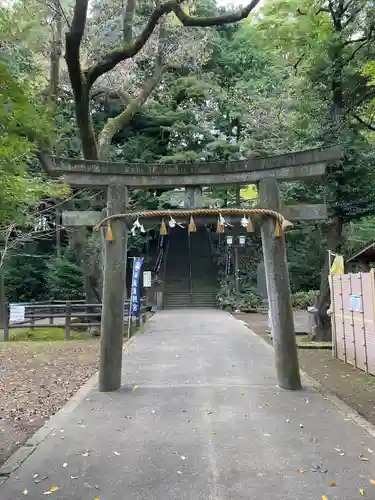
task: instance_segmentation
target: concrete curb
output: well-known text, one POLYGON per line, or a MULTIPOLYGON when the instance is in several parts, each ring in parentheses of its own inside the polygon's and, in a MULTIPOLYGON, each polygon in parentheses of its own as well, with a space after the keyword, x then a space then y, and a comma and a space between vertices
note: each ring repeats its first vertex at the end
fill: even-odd
MULTIPOLYGON (((19 448, 14 452, 0 468, 0 488, 12 473, 21 466, 21 465, 37 448, 56 428, 61 428, 66 416, 72 413, 94 388, 97 384, 98 378, 98 371, 93 374, 63 406, 59 411, 55 414, 32 436, 19 448)), ((123 352, 126 352, 136 338, 135 334, 124 344, 123 352)))
MULTIPOLYGON (((322 394, 325 399, 329 401, 341 411, 346 416, 362 428, 373 437, 375 438, 375 426, 368 421, 355 410, 327 389, 319 382, 305 372, 301 370, 300 371, 302 379, 311 387, 316 391, 322 394)), ((273 350, 273 346, 251 329, 249 327, 245 322, 236 318, 239 321, 245 326, 247 330, 257 337, 262 344, 273 350)))

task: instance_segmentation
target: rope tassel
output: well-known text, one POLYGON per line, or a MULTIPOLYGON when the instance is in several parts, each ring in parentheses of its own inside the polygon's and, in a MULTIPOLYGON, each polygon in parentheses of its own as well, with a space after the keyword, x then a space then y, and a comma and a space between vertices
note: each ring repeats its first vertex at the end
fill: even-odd
POLYGON ((275 228, 274 235, 276 238, 281 237, 281 236, 283 232, 282 227, 279 220, 277 219, 276 218, 275 224, 275 228))
POLYGON ((188 231, 191 232, 195 232, 197 231, 196 224, 195 224, 193 216, 192 217, 191 215, 189 224, 188 229, 188 231))
POLYGON ((107 227, 106 236, 106 240, 109 241, 114 241, 114 235, 111 226, 110 222, 107 227))
POLYGON ((166 220, 162 219, 160 230, 160 235, 167 235, 167 228, 165 222, 165 221, 166 220))
POLYGON ((221 219, 219 216, 217 223, 217 233, 223 233, 224 231, 224 226, 221 221, 221 219))

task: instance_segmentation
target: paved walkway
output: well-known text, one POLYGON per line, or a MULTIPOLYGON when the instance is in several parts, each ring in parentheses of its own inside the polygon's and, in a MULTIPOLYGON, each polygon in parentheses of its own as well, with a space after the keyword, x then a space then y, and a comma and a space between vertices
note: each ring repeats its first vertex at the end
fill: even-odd
POLYGON ((375 486, 369 482, 375 478, 375 440, 319 393, 310 388, 297 392, 280 391, 276 386, 273 367, 273 351, 242 324, 227 313, 211 311, 159 312, 149 322, 145 333, 137 335, 124 355, 124 388, 116 393, 102 394, 93 389, 71 412, 68 406, 64 415, 58 415, 52 422, 57 426, 0 488, 0 500, 41 499, 50 486, 58 486, 50 497, 59 500, 121 500, 144 499, 164 500, 173 499, 231 500, 235 499, 284 500, 321 500, 324 494, 330 500, 360 500, 362 488, 368 498, 375 498, 375 486), (336 486, 329 487, 330 481, 335 481, 336 486))

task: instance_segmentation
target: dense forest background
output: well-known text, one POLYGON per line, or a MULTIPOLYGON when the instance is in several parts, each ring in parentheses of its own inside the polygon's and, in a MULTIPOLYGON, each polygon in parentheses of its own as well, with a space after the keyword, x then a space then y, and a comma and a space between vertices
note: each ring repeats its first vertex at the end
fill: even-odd
MULTIPOLYGON (((183 162, 229 160, 341 144, 344 155, 323 180, 281 185, 285 203, 326 202, 329 207, 329 221, 297 224, 287 238, 292 287, 298 304, 306 304, 320 288, 320 304, 327 303, 327 250, 348 254, 375 237, 375 5, 366 0, 267 0, 234 18, 227 14, 238 10, 238 6, 223 8, 213 0, 171 1, 163 3, 140 0, 93 0, 88 7, 86 0, 18 0, 0 3, 0 209, 1 267, 5 275, 7 298, 14 301, 82 298, 100 300, 100 249, 97 239, 88 231, 63 228, 57 214, 62 204, 79 209, 104 207, 104 193, 85 189, 75 191, 47 177, 43 170, 46 151, 63 156, 130 162, 183 162), (150 33, 146 31, 157 12, 158 17, 150 33)), ((130 192, 130 206, 148 208, 180 206, 182 195, 180 191, 164 192, 135 189, 130 192)), ((247 251, 241 254, 242 301, 254 291, 257 264, 261 255, 259 237, 254 235, 247 251)), ((239 203, 235 187, 205 188, 206 206, 230 206, 239 203)), ((157 232, 132 238, 130 251, 135 254, 157 241, 157 232)), ((243 206, 256 203, 256 199, 241 198, 243 206)))

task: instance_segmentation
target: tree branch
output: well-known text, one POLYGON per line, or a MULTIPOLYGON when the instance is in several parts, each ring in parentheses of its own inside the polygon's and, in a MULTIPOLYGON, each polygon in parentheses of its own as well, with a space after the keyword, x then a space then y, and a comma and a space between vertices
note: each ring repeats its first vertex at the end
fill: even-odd
POLYGON ((371 39, 369 38, 368 38, 359 45, 351 54, 346 60, 346 63, 348 63, 353 60, 356 54, 364 47, 369 43, 370 43, 371 39))
POLYGON ((130 101, 122 112, 117 116, 108 120, 99 135, 98 144, 99 155, 100 159, 105 160, 108 158, 108 151, 114 136, 127 125, 128 125, 146 101, 161 79, 164 72, 170 68, 167 66, 161 67, 157 65, 153 73, 145 83, 138 97, 130 101))
POLYGON ((72 24, 65 36, 66 41, 65 48, 66 49, 65 56, 70 80, 75 100, 75 113, 85 159, 98 159, 97 146, 90 113, 90 103, 89 92, 90 88, 87 83, 86 77, 81 68, 80 57, 80 48, 84 34, 87 17, 88 4, 88 0, 76 0, 73 17, 72 24))
POLYGON ((323 8, 319 8, 315 14, 316 15, 317 15, 324 12, 325 13, 330 13, 330 10, 327 8, 321 7, 323 8))
POLYGON ((68 68, 69 75, 74 95, 79 99, 82 97, 83 87, 83 81, 80 60, 80 47, 84 33, 87 18, 88 0, 76 0, 72 24, 65 36, 66 42, 66 50, 65 57, 68 68))
MULTIPOLYGON (((101 159, 107 159, 110 145, 114 135, 128 125, 147 100, 160 81, 165 71, 175 69, 173 66, 164 64, 164 52, 166 33, 165 18, 161 20, 159 27, 159 35, 157 52, 155 60, 155 67, 153 73, 146 81, 138 97, 124 102, 126 106, 124 110, 117 116, 107 121, 102 130, 98 138, 99 148, 99 155, 101 159)), ((121 98, 121 90, 118 93, 121 98)))
POLYGON ((336 13, 333 6, 332 0, 329 0, 328 4, 329 6, 329 11, 331 15, 332 20, 336 31, 341 31, 341 19, 339 19, 336 15, 336 13))
POLYGON ((368 123, 364 121, 361 117, 356 114, 351 115, 362 125, 368 129, 375 132, 375 126, 368 123))
POLYGON ((299 64, 300 64, 305 56, 305 51, 297 60, 293 65, 293 70, 294 68, 296 75, 297 73, 299 64))
MULTIPOLYGON (((238 22, 247 17, 256 6, 260 0, 253 0, 245 7, 236 12, 212 17, 196 17, 187 15, 181 7, 182 0, 169 0, 164 3, 156 7, 143 30, 133 43, 125 45, 121 50, 116 50, 109 53, 100 61, 96 64, 88 69, 87 74, 87 82, 89 89, 100 76, 114 68, 117 64, 136 55, 144 46, 152 34, 160 19, 163 15, 174 12, 176 16, 184 26, 204 27, 221 25, 225 24, 238 22)), ((77 2, 87 3, 87 0, 77 0, 77 2)))
POLYGON ((123 40, 124 44, 128 44, 132 42, 133 36, 133 24, 136 4, 136 0, 127 0, 126 8, 123 19, 123 40))

